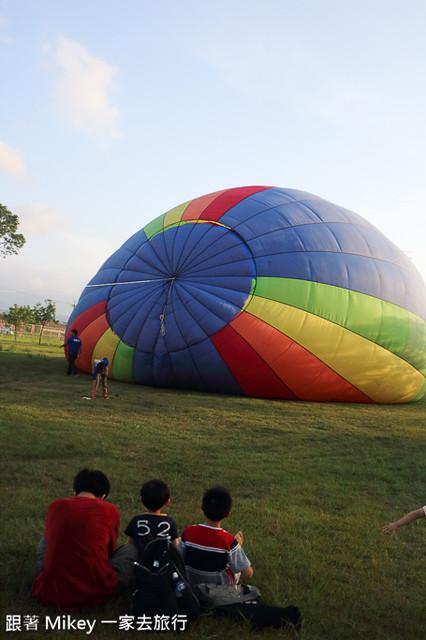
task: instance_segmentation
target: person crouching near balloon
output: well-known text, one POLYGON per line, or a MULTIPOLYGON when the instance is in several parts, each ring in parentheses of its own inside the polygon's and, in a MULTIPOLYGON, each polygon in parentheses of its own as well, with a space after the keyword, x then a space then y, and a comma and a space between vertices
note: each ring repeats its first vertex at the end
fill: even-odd
POLYGON ((101 360, 95 360, 94 363, 92 378, 91 397, 92 399, 96 399, 96 394, 100 380, 102 380, 103 397, 108 399, 107 385, 108 371, 109 360, 106 357, 101 360))

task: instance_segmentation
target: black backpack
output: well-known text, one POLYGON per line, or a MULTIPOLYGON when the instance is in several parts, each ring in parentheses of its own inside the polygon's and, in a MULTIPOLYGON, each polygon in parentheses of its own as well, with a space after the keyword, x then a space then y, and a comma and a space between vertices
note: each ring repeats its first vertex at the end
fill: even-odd
POLYGON ((137 618, 144 616, 152 617, 159 616, 164 616, 172 619, 176 616, 185 616, 189 622, 194 620, 200 614, 200 607, 198 601, 191 588, 187 579, 183 559, 172 542, 166 538, 156 538, 146 545, 140 562, 135 562, 135 573, 136 589, 133 595, 133 615, 137 618))

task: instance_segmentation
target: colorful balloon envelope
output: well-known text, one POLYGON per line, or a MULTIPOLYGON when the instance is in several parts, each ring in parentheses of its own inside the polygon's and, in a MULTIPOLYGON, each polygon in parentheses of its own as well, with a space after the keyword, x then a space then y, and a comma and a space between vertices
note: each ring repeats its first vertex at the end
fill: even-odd
POLYGON ((91 371, 94 359, 108 357, 111 376, 118 380, 161 387, 189 389, 264 398, 317 401, 400 403, 421 398, 425 388, 425 284, 409 258, 362 216, 315 196, 298 190, 260 186, 227 189, 188 201, 155 219, 129 239, 104 264, 84 290, 68 322, 67 333, 76 328, 83 343, 83 356, 78 362, 81 369, 91 371))

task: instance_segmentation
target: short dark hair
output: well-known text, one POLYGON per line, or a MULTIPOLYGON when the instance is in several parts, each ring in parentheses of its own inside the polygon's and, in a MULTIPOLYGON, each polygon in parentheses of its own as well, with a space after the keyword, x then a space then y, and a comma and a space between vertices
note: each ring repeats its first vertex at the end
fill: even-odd
POLYGON ((77 335, 78 333, 79 332, 75 329, 72 329, 71 332, 71 334, 77 335))
POLYGON ((224 518, 229 515, 232 504, 232 499, 229 491, 225 488, 221 486, 216 486, 206 491, 203 497, 202 508, 204 515, 209 519, 216 522, 220 521, 224 518))
POLYGON ((107 477, 103 472, 96 470, 90 470, 86 468, 80 471, 75 477, 73 487, 76 493, 87 492, 91 493, 98 498, 104 495, 108 495, 110 491, 110 483, 107 477))
POLYGON ((151 511, 156 511, 164 506, 170 498, 170 492, 169 488, 162 480, 156 479, 151 479, 143 484, 141 488, 140 494, 142 502, 147 509, 151 511))

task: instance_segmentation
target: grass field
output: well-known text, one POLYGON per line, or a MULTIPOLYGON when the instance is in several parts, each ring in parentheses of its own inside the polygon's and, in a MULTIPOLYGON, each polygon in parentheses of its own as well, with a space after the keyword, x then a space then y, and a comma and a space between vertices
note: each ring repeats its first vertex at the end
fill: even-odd
MULTIPOLYGON (((90 377, 83 373, 76 379, 65 376, 66 364, 57 339, 46 340, 39 346, 36 339, 0 337, 0 396, 2 544, 1 563, 1 634, 5 632, 7 615, 52 615, 30 597, 35 549, 42 532, 48 502, 71 494, 73 476, 84 466, 102 469, 111 479, 112 490, 109 499, 120 508, 122 529, 139 510, 138 499, 141 482, 151 477, 162 477, 171 487, 172 499, 168 512, 177 522, 179 530, 201 520, 200 502, 203 489, 220 482, 231 490, 235 504, 225 527, 232 532, 244 530, 244 548, 254 567, 253 584, 259 587, 267 604, 299 606, 303 616, 302 632, 290 634, 303 640, 419 640, 424 637, 426 589, 424 551, 426 520, 421 520, 401 530, 396 537, 384 536, 380 526, 425 503, 425 427, 426 399, 414 404, 391 406, 270 401, 149 388, 109 381, 110 400, 85 401, 90 389, 90 377)), ((186 636, 199 640, 242 637, 278 638, 289 634, 273 629, 254 634, 248 626, 203 616, 186 636)), ((154 634, 119 631, 118 625, 99 623, 130 612, 129 593, 98 610, 76 616, 98 621, 92 635, 97 638, 150 637, 154 634)), ((41 625, 38 631, 22 630, 7 635, 42 640, 85 636, 85 632, 45 631, 41 625)))

